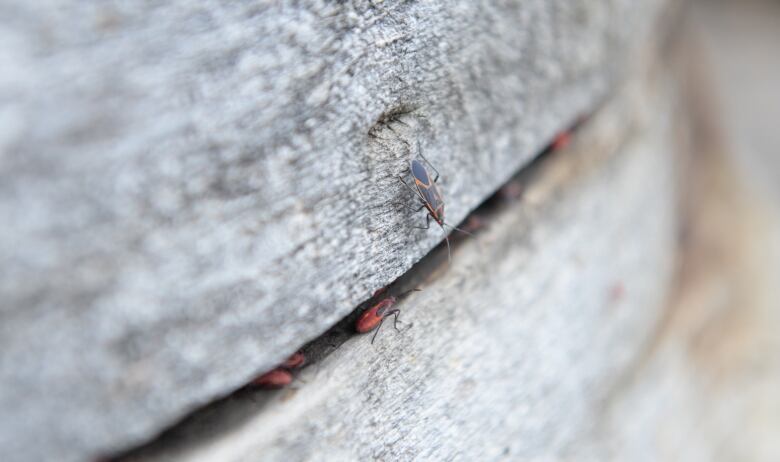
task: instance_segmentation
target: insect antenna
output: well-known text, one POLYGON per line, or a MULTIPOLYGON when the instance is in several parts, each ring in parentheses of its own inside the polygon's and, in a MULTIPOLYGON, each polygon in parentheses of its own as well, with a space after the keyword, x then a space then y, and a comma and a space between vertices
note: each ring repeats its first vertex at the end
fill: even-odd
MULTIPOLYGON (((444 226, 448 226, 453 230, 458 231, 465 234, 471 236, 475 236, 471 232, 461 229, 450 224, 442 221, 440 225, 442 229, 446 231, 444 226)), ((451 264, 451 249, 448 235, 445 233, 445 240, 447 245, 448 251, 448 260, 451 264)))
POLYGON ((398 295, 397 298, 401 298, 415 291, 422 291, 422 289, 417 288, 413 288, 398 295))
POLYGON ((447 223, 445 223, 443 224, 455 230, 465 234, 473 237, 474 235, 474 234, 470 232, 451 225, 447 223))

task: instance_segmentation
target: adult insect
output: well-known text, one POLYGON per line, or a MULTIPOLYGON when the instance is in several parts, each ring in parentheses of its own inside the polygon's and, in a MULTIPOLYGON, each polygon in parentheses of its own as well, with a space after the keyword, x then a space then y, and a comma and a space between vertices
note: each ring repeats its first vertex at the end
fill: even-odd
POLYGON ((385 318, 394 315, 394 328, 400 332, 397 326, 400 310, 393 307, 399 297, 402 297, 413 291, 418 291, 421 289, 413 289, 398 296, 390 296, 380 301, 373 305, 361 314, 356 323, 355 329, 359 333, 366 333, 376 329, 371 341, 372 345, 378 333, 385 318))
POLYGON ((413 158, 410 163, 410 171, 414 181, 415 188, 413 188, 399 175, 399 180, 420 199, 422 203, 420 207, 414 211, 418 212, 424 208, 427 209, 426 222, 426 227, 414 227, 420 229, 429 229, 430 221, 432 217, 445 233, 445 238, 448 250, 448 259, 451 263, 451 252, 448 234, 443 226, 447 226, 453 229, 468 235, 473 235, 471 233, 451 225, 444 221, 444 201, 436 183, 440 175, 437 169, 423 156, 418 143, 418 151, 419 155, 428 166, 435 172, 436 176, 432 180, 428 172, 423 163, 413 158))

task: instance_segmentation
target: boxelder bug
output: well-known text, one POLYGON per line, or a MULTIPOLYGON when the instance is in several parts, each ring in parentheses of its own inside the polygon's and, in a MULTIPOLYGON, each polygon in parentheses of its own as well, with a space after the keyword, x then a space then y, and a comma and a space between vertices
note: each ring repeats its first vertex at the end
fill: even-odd
POLYGON ((421 289, 413 289, 402 294, 397 297, 391 296, 384 299, 375 304, 361 314, 356 323, 356 331, 359 333, 366 333, 376 329, 371 341, 373 343, 385 318, 391 315, 395 315, 394 322, 394 329, 399 330, 397 326, 400 310, 391 307, 396 303, 397 299, 413 291, 418 291, 421 289))
POLYGON ((570 130, 565 130, 565 131, 558 133, 551 144, 551 150, 556 151, 561 150, 565 148, 569 145, 571 141, 572 133, 570 130))
POLYGON ((290 370, 302 367, 305 362, 305 358, 302 352, 297 352, 292 355, 280 365, 274 369, 259 376, 251 381, 249 385, 262 388, 281 388, 291 383, 293 379, 290 370))
POLYGON ((428 229, 431 217, 436 221, 445 233, 445 239, 447 244, 449 261, 451 261, 451 254, 449 238, 444 227, 446 225, 453 229, 469 235, 473 235, 467 231, 461 229, 444 222, 444 201, 436 183, 440 175, 437 169, 430 164, 422 154, 418 144, 418 151, 420 156, 431 169, 436 173, 436 177, 431 180, 430 176, 423 163, 413 158, 410 163, 410 169, 414 182, 416 188, 412 188, 399 174, 399 180, 421 200, 422 204, 416 211, 426 208, 428 212, 426 219, 426 227, 415 227, 421 229, 428 229))
POLYGON ((281 388, 291 383, 293 378, 290 372, 281 368, 277 368, 265 373, 251 381, 249 385, 269 389, 276 388, 281 388))

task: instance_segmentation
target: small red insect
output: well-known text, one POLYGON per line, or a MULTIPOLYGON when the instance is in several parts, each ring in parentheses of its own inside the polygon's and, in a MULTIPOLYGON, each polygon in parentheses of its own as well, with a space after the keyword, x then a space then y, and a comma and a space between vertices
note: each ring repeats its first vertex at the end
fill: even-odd
POLYGON ((249 385, 268 389, 281 388, 288 385, 292 382, 293 378, 290 370, 300 368, 305 362, 305 357, 302 352, 296 352, 276 368, 263 374, 251 381, 249 385))
POLYGON ((305 361, 305 358, 302 352, 296 352, 281 364, 281 368, 282 367, 286 369, 296 369, 304 365, 305 361))
MULTIPOLYGON (((373 343, 385 318, 394 314, 394 328, 400 332, 397 326, 400 310, 396 308, 392 308, 399 297, 391 296, 378 302, 362 313, 358 319, 355 326, 357 333, 366 333, 376 329, 371 341, 373 343)), ((400 295, 400 298, 412 291, 418 291, 421 289, 413 289, 400 295)))
POLYGON ((554 151, 560 150, 566 148, 570 144, 572 136, 572 132, 570 130, 566 130, 557 134, 551 144, 551 149, 554 151))
POLYGON ((290 372, 281 368, 276 368, 256 378, 250 382, 250 385, 262 388, 271 389, 281 388, 290 384, 293 378, 290 372))

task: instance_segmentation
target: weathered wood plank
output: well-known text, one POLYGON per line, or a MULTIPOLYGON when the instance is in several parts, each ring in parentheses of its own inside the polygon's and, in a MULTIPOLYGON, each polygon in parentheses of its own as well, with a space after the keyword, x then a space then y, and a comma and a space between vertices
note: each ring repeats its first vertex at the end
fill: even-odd
POLYGON ((634 51, 645 43, 661 2, 537 0, 488 5, 471 2, 370 3, 282 2, 199 3, 182 0, 170 3, 1 2, 0 50, 4 56, 0 78, 0 214, 7 221, 0 229, 0 348, 3 352, 0 368, 0 444, 9 459, 72 459, 141 441, 192 408, 232 390, 259 370, 266 369, 347 313, 366 296, 407 270, 442 238, 440 231, 412 231, 413 218, 397 203, 410 200, 395 178, 419 145, 442 172, 449 219, 456 222, 535 153, 553 134, 605 95, 634 51))
POLYGON ((613 102, 582 129, 573 147, 551 158, 531 176, 523 199, 492 218, 486 230, 457 248, 452 266, 446 266, 400 305, 404 321, 413 325, 401 333, 386 329, 372 346, 367 337, 353 338, 316 366, 303 371, 300 383, 265 400, 262 394, 237 396, 154 445, 128 459, 137 461, 282 460, 554 460, 576 443, 581 444, 624 371, 632 368, 662 320, 677 248, 676 179, 679 157, 673 138, 672 94, 638 85, 613 102))

